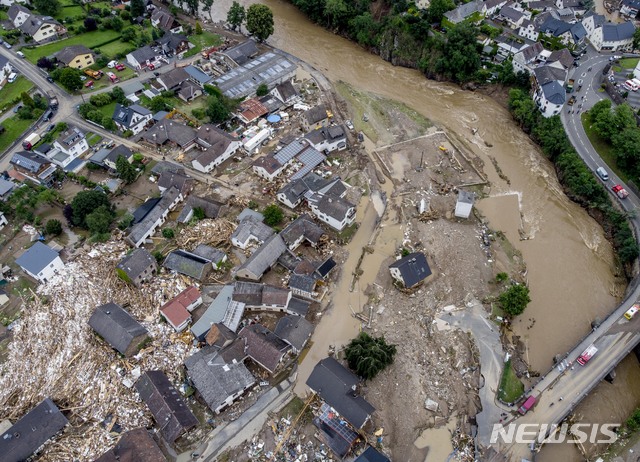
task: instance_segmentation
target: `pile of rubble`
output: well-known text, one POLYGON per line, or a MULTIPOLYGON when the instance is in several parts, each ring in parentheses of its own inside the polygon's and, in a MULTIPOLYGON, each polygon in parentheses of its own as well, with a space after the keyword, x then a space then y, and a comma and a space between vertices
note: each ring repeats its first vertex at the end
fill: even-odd
POLYGON ((176 243, 181 248, 189 250, 193 250, 198 244, 204 244, 216 247, 226 247, 229 243, 229 239, 231 235, 235 230, 236 226, 235 224, 225 219, 204 219, 197 222, 194 226, 190 226, 182 228, 176 237, 176 243))
POLYGON ((72 460, 77 461, 93 460, 111 446, 118 432, 141 426, 152 426, 151 416, 132 385, 142 371, 162 369, 175 383, 180 381, 180 366, 192 350, 189 340, 177 334, 165 323, 159 323, 158 307, 186 287, 183 280, 169 274, 156 277, 140 289, 129 286, 115 275, 115 266, 128 250, 124 243, 111 241, 87 251, 79 251, 52 280, 38 288, 38 292, 23 300, 22 318, 13 326, 13 340, 9 346, 7 360, 0 369, 0 419, 18 419, 46 397, 51 397, 67 415, 71 423, 60 437, 44 446, 42 461, 72 460), (148 329, 153 340, 133 358, 124 358, 94 334, 87 322, 96 306, 112 301, 121 304, 148 329))

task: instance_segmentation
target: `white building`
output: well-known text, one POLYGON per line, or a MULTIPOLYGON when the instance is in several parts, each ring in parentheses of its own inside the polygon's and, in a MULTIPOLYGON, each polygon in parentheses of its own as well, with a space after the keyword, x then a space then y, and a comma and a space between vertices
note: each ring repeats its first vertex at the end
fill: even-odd
POLYGON ((617 24, 608 23, 595 28, 588 38, 592 45, 599 51, 631 51, 633 42, 633 37, 635 30, 633 23, 629 22, 617 24))
POLYGON ((64 264, 60 258, 58 252, 38 240, 34 245, 24 252, 21 256, 16 259, 16 263, 29 275, 44 284, 53 277, 57 271, 63 268, 64 264))
POLYGON ((459 218, 469 218, 472 211, 475 198, 475 194, 462 190, 460 190, 458 194, 454 215, 459 218))
POLYGON ((1 55, 0 56, 0 88, 6 84, 8 76, 12 73, 12 68, 10 64, 8 59, 1 55))
POLYGON ((560 113, 566 99, 566 91, 564 88, 567 72, 559 61, 557 61, 551 64, 538 67, 534 70, 534 100, 538 106, 544 117, 551 117, 560 113))
POLYGON ((144 243, 166 220, 169 213, 179 202, 183 200, 183 195, 176 187, 170 187, 152 209, 147 212, 140 222, 133 226, 126 238, 127 242, 133 246, 138 247, 144 243))
POLYGON ((119 104, 116 104, 112 118, 117 127, 124 132, 128 130, 132 132, 135 135, 141 132, 152 119, 153 115, 148 109, 136 104, 126 107, 119 104))
POLYGON ((204 173, 208 173, 221 164, 233 156, 241 145, 239 140, 234 138, 227 133, 210 124, 205 124, 198 129, 196 136, 196 143, 203 149, 202 153, 195 157, 192 163, 193 168, 204 173))
POLYGON ((8 221, 6 217, 3 212, 0 212, 0 230, 4 228, 4 226, 8 224, 8 221))
POLYGON ((83 132, 78 128, 74 126, 69 126, 68 129, 61 133, 58 138, 54 141, 54 147, 68 155, 74 159, 89 150, 89 146, 84 132, 83 132))

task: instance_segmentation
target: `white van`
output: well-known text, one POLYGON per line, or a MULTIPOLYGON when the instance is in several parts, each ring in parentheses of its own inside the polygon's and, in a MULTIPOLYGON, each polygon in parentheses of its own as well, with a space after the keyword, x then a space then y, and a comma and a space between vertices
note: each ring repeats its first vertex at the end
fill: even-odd
POLYGON ((609 176, 607 171, 602 167, 598 167, 596 171, 596 172, 600 178, 604 181, 608 181, 609 180, 609 176))
POLYGON ((17 78, 17 74, 14 72, 12 72, 8 77, 7 81, 10 83, 13 83, 17 78))
POLYGON ((23 52, 19 51, 17 51, 16 54, 21 58, 25 58, 25 56, 23 52))

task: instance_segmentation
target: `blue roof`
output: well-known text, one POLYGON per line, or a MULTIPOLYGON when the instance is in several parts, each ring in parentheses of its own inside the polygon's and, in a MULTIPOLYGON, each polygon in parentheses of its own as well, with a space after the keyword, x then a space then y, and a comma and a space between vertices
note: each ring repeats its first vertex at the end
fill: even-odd
POLYGON ((212 324, 222 322, 228 307, 232 300, 233 293, 234 289, 234 285, 225 285, 218 295, 213 301, 202 316, 191 328, 192 333, 196 338, 201 339, 205 336, 210 329, 212 324))
POLYGON ((16 185, 12 182, 4 179, 5 178, 0 178, 0 196, 2 196, 11 191, 15 186, 16 185))
POLYGON ((192 65, 190 65, 184 68, 184 69, 189 75, 191 77, 195 80, 201 85, 209 83, 214 77, 208 75, 199 69, 192 65))
POLYGON ((552 81, 540 86, 544 94, 546 99, 552 103, 559 105, 564 104, 566 92, 563 87, 560 83, 556 81, 552 81))
POLYGON ((89 158, 90 161, 99 165, 103 165, 105 159, 107 158, 111 151, 111 149, 108 149, 104 148, 99 150, 89 158))
POLYGON ((632 38, 634 34, 635 30, 633 23, 629 22, 618 24, 605 24, 602 26, 603 40, 608 42, 615 41, 627 40, 632 38))
POLYGON ((33 275, 37 275, 50 264, 59 256, 57 252, 52 249, 48 246, 38 241, 20 256, 16 259, 16 263, 33 275))
POLYGON ((86 161, 80 158, 76 158, 67 165, 64 169, 65 172, 75 172, 75 171, 80 169, 86 162, 86 161))
POLYGON ((366 451, 365 451, 353 462, 390 462, 390 459, 381 453, 371 446, 369 446, 366 451))

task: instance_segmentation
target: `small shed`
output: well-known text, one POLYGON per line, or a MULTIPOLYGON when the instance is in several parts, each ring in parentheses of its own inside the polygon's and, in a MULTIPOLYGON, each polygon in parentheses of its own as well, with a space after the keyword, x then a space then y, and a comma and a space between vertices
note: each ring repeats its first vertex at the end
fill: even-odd
POLYGON ((473 206, 475 199, 475 195, 474 193, 462 190, 459 190, 454 214, 458 218, 462 218, 466 219, 470 216, 473 206))

